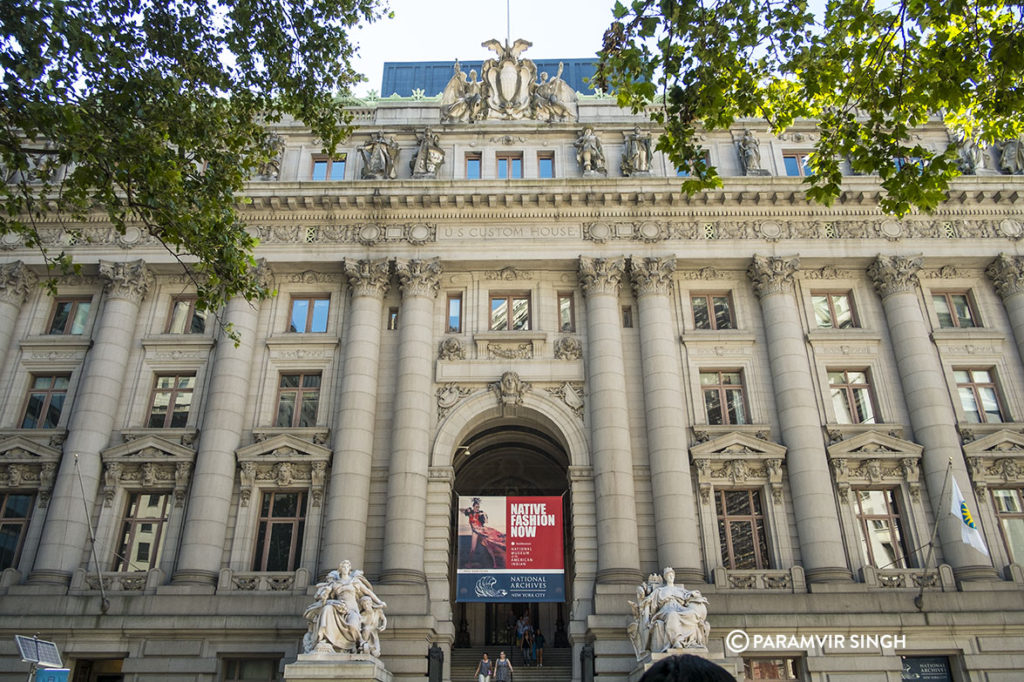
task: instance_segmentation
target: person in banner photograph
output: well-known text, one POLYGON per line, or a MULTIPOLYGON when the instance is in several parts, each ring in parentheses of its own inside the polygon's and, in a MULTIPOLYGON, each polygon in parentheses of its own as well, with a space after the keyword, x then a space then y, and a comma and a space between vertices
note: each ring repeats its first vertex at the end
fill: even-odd
MULTIPOLYGON (((506 536, 503 531, 488 524, 488 517, 481 507, 481 497, 473 497, 471 506, 460 510, 468 519, 468 534, 464 526, 460 523, 459 544, 459 568, 473 569, 478 568, 491 568, 502 569, 506 567, 506 536)), ((503 498, 490 498, 498 501, 503 498)))

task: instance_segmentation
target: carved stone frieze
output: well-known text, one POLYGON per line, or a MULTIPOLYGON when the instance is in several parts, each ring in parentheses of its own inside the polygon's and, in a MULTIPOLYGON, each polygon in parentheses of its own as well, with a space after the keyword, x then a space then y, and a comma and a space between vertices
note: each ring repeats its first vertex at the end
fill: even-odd
POLYGON ((512 266, 507 266, 499 270, 488 271, 484 273, 484 278, 488 280, 495 280, 512 281, 526 279, 532 279, 534 275, 531 271, 520 270, 512 266))
POLYGON ((14 436, 0 441, 0 487, 35 491, 37 497, 36 504, 41 508, 47 507, 52 493, 58 464, 60 459, 59 445, 55 447, 48 447, 22 436, 14 436))
POLYGON ((583 239, 600 243, 604 243, 611 240, 628 240, 649 243, 659 242, 671 238, 686 238, 673 225, 650 220, 636 221, 612 223, 602 221, 584 224, 583 239))
POLYGON ((122 298, 139 304, 154 281, 154 277, 145 262, 141 260, 126 262, 114 262, 100 260, 99 265, 99 273, 105 280, 105 291, 110 298, 122 298))
POLYGON ((579 261, 578 273, 580 283, 585 295, 604 294, 618 295, 620 283, 624 273, 625 263, 624 258, 595 258, 580 256, 579 261))
POLYGON ((770 295, 791 292, 793 287, 794 276, 799 267, 799 258, 768 257, 756 254, 747 270, 748 276, 752 282, 755 294, 760 298, 770 295))
POLYGON ((515 344, 492 342, 486 344, 486 350, 488 359, 529 359, 533 358, 533 343, 528 342, 515 344))
POLYGON ((264 244, 361 244, 369 246, 375 245, 406 242, 416 245, 436 241, 437 237, 437 228, 435 224, 419 222, 389 224, 377 223, 358 223, 345 225, 311 222, 304 224, 289 223, 285 225, 250 225, 249 232, 264 244))
POLYGON ((253 490, 260 486, 273 487, 308 487, 312 506, 317 507, 322 504, 326 478, 326 471, 331 455, 331 450, 288 433, 281 433, 266 440, 238 449, 236 455, 240 471, 240 505, 248 506, 253 490))
POLYGON ((450 411, 465 397, 474 391, 470 388, 462 387, 455 383, 447 383, 436 391, 437 402, 438 412, 437 410, 438 421, 444 419, 450 411))
POLYGON ((333 284, 337 283, 341 280, 341 276, 337 273, 329 273, 310 270, 280 276, 281 281, 294 284, 333 284))
POLYGON ((497 395, 500 406, 515 406, 522 405, 525 394, 532 390, 531 384, 522 380, 519 376, 517 372, 511 371, 503 373, 498 382, 493 383, 489 386, 497 395))
POLYGON ((370 260, 345 260, 343 267, 352 295, 357 296, 367 296, 382 298, 386 295, 390 284, 390 265, 386 259, 370 260))
POLYGON ((690 448, 690 454, 697 472, 698 488, 703 504, 710 504, 713 487, 728 487, 758 484, 769 485, 774 503, 782 503, 783 477, 782 469, 785 458, 786 448, 778 444, 762 440, 745 433, 734 432, 700 442, 690 448))
POLYGON ((583 392, 583 384, 576 382, 566 382, 558 386, 545 388, 547 392, 564 402, 575 413, 578 418, 583 419, 585 402, 583 392))
POLYGON ((1024 482, 1024 434, 1004 429, 964 444, 963 448, 967 463, 968 471, 979 500, 989 500, 986 492, 989 487, 1016 486, 1024 482))
POLYGON ((38 278, 22 261, 0 264, 0 301, 7 302, 17 307, 21 306, 29 293, 37 283, 38 278))
POLYGON ((679 271, 675 274, 678 278, 686 280, 713 280, 726 278, 726 276, 713 267, 706 266, 696 270, 689 270, 679 271))
POLYGON ((919 284, 917 273, 920 269, 922 264, 922 258, 884 255, 879 255, 867 269, 867 273, 879 294, 883 299, 895 294, 915 291, 919 284))
POLYGON ((102 491, 105 507, 111 507, 118 490, 124 488, 139 492, 157 489, 172 489, 175 507, 183 507, 195 457, 195 450, 155 435, 147 435, 107 449, 100 454, 104 466, 102 491))
POLYGON ((640 259, 634 258, 630 260, 630 273, 635 294, 638 298, 649 294, 666 295, 670 293, 673 280, 673 275, 676 269, 676 259, 674 255, 659 257, 647 257, 640 259))
POLYGON ((818 269, 802 270, 800 273, 800 279, 824 280, 847 279, 852 279, 858 276, 854 273, 849 271, 839 269, 833 265, 827 265, 818 269))
POLYGON ((827 448, 828 456, 839 496, 843 499, 847 499, 851 486, 874 486, 882 484, 905 484, 912 498, 917 501, 920 496, 920 461, 923 447, 880 431, 868 431, 837 442, 827 448))
POLYGON ((578 337, 572 336, 562 336, 557 339, 554 345, 554 358, 562 360, 576 360, 582 358, 583 351, 582 344, 578 337))
POLYGON ((447 336, 441 342, 439 346, 439 359, 444 360, 465 360, 465 350, 461 340, 453 336, 447 336))
POLYGON ((439 257, 427 260, 421 259, 399 259, 395 261, 395 269, 398 276, 403 297, 408 296, 422 296, 431 298, 435 297, 439 289, 441 266, 439 257))
POLYGON ((1018 256, 1011 256, 1004 253, 999 255, 986 269, 986 273, 992 281, 998 294, 1005 300, 1016 294, 1024 292, 1024 257, 1018 256))

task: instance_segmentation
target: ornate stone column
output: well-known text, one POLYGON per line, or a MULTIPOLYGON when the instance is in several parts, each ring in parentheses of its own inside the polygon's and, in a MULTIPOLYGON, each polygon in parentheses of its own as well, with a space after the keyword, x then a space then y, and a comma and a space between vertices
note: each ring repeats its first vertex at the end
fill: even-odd
POLYGON ((787 448, 787 468, 802 557, 808 580, 812 582, 834 582, 852 580, 843 544, 837 506, 828 465, 813 377, 806 352, 806 344, 794 290, 793 277, 799 266, 798 258, 789 259, 759 256, 754 257, 747 274, 760 301, 776 405, 781 431, 781 439, 787 448))
POLYGON ((346 262, 344 266, 349 285, 350 297, 340 396, 340 406, 333 438, 333 463, 326 510, 327 518, 320 562, 322 571, 336 568, 342 560, 348 559, 358 566, 365 566, 366 519, 368 515, 377 394, 383 299, 389 289, 390 269, 388 260, 346 262))
POLYGON ((701 566, 701 551, 696 520, 692 482, 689 470, 682 375, 677 337, 671 303, 672 274, 676 268, 676 259, 673 255, 660 258, 631 259, 631 276, 638 305, 644 397, 659 566, 673 566, 684 582, 703 582, 706 578, 701 566))
POLYGON ((1010 320, 1020 357, 1024 361, 1024 257, 1001 254, 987 267, 986 272, 992 280, 997 291, 1001 297, 1010 320))
POLYGON ((385 529, 384 558, 381 582, 425 584, 423 549, 425 538, 426 501, 431 434, 434 347, 433 340, 433 314, 441 270, 439 259, 423 260, 397 260, 395 266, 400 283, 402 299, 399 315, 399 356, 394 405, 391 457, 388 482, 388 511, 385 529))
POLYGON ((114 418, 120 399, 129 352, 134 342, 140 303, 154 280, 143 260, 130 262, 99 261, 99 273, 105 280, 105 300, 93 334, 93 343, 84 361, 68 424, 68 436, 63 445, 63 453, 41 538, 34 569, 28 579, 32 583, 66 584, 73 571, 79 567, 89 538, 89 526, 101 471, 100 451, 108 446, 114 418))
POLYGON ((973 488, 970 484, 961 450, 956 421, 944 372, 919 303, 917 273, 921 266, 921 258, 880 255, 868 268, 867 272, 882 300, 891 340, 915 439, 923 447, 922 466, 932 505, 938 519, 938 535, 944 559, 961 579, 987 579, 996 577, 991 560, 961 541, 960 520, 946 513, 948 496, 943 501, 936 498, 944 488, 949 492, 949 485, 944 485, 948 462, 952 460, 952 470, 960 489, 970 501, 973 496, 973 488))
POLYGON ((0 265, 0 369, 6 361, 10 343, 21 308, 28 294, 36 284, 38 278, 20 261, 0 265))
MULTIPOLYGON (((222 330, 217 342, 200 428, 201 432, 188 508, 176 570, 171 579, 176 584, 215 585, 221 568, 232 495, 235 485, 236 459, 235 452, 241 444, 246 402, 249 394, 258 316, 258 304, 236 296, 225 307, 225 322, 232 325, 239 338, 238 346, 222 330)), ((268 279, 272 276, 265 262, 260 261, 260 276, 268 279)))
POLYGON ((635 493, 630 443, 618 293, 624 267, 624 258, 605 259, 580 256, 579 279, 586 299, 587 317, 587 380, 589 393, 592 458, 596 499, 598 546, 598 584, 638 584, 642 579, 639 564, 638 532, 634 499, 635 493))

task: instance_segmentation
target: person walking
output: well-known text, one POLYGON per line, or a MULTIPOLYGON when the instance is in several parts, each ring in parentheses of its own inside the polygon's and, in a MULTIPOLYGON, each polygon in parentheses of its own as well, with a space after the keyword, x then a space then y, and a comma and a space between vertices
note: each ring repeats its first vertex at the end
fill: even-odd
POLYGON ((494 682, 511 682, 511 677, 513 670, 510 660, 507 659, 504 651, 501 651, 494 667, 495 673, 494 682))
POLYGON ((545 639, 540 627, 538 627, 535 632, 533 640, 533 662, 539 667, 543 667, 543 654, 545 639))
POLYGON ((488 653, 484 652, 481 659, 478 664, 475 674, 477 677, 477 682, 490 682, 492 670, 491 662, 488 657, 488 653))

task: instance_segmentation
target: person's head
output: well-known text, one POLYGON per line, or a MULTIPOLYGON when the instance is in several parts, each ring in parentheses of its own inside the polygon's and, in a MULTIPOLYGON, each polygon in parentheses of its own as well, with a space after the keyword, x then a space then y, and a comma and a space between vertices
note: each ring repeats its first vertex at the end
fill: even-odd
POLYGON ((485 651, 482 655, 482 660, 487 661, 488 659, 488 655, 485 651))
POLYGON ((663 576, 665 580, 668 584, 673 584, 675 577, 675 570, 671 567, 666 567, 663 571, 663 576))
POLYGON ((499 655, 500 659, 505 659, 506 655, 504 651, 501 651, 499 655))
POLYGON ((346 576, 350 573, 351 569, 351 561, 347 560, 343 560, 339 566, 339 572, 342 576, 346 576))
POLYGON ((712 662, 698 656, 690 655, 681 655, 664 658, 650 667, 639 682, 737 682, 735 677, 723 668, 712 662))

